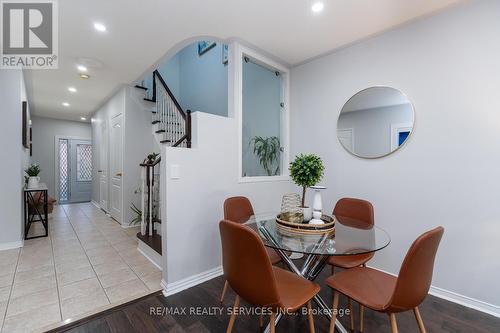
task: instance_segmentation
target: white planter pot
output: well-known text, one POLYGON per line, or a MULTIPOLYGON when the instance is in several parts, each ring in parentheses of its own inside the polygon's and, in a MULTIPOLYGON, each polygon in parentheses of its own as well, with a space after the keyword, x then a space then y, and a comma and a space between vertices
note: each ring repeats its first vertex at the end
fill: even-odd
POLYGON ((28 181, 27 188, 32 189, 37 188, 39 187, 40 177, 36 176, 38 177, 29 177, 28 181))

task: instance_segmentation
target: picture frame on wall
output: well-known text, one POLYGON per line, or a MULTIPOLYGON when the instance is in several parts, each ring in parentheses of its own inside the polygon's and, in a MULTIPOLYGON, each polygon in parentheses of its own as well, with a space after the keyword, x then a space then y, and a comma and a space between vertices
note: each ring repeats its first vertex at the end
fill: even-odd
POLYGON ((228 44, 222 44, 222 63, 225 65, 229 64, 228 63, 228 48, 229 48, 228 44))
POLYGON ((207 52, 216 46, 216 43, 211 41, 202 41, 198 42, 198 55, 200 56, 207 52))
POLYGON ((22 144, 24 148, 28 149, 29 147, 29 126, 28 108, 27 101, 23 101, 22 104, 22 144))

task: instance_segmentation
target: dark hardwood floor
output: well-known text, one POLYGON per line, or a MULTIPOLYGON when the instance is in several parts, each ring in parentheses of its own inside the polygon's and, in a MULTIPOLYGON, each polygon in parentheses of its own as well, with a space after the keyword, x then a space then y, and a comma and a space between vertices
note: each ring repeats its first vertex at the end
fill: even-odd
MULTIPOLYGON (((159 292, 143 298, 98 314, 80 321, 52 331, 51 332, 91 333, 156 332, 188 333, 225 332, 229 318, 227 312, 234 299, 233 291, 228 291, 225 302, 221 305, 218 300, 223 286, 223 278, 219 277, 170 297, 166 298, 159 292), (190 314, 190 306, 195 309, 215 311, 215 314, 206 314, 194 315, 190 314), (178 313, 166 314, 152 314, 153 310, 161 312, 163 308, 172 309, 177 309, 178 313), (186 313, 181 313, 184 308, 186 313)), ((470 333, 475 332, 500 332, 500 319, 429 295, 420 308, 421 313, 428 332, 470 333)), ((365 310, 365 332, 390 332, 389 322, 386 315, 365 310)), ((284 317, 277 327, 277 332, 308 332, 307 317, 301 315, 284 317)), ((258 315, 242 315, 237 318, 233 331, 238 333, 259 332, 258 315)), ((399 332, 406 333, 418 333, 418 328, 412 312, 397 314, 399 332)), ((317 315, 315 319, 316 332, 327 332, 329 323, 325 317, 317 315)), ((331 303, 331 291, 323 286, 321 293, 325 300, 331 303)), ((354 309, 355 316, 356 332, 359 328, 358 324, 357 305, 354 309)), ((340 319, 348 328, 349 318, 344 317, 340 319)), ((328 273, 324 271, 318 281, 322 282, 328 273)), ((249 305, 242 303, 246 308, 250 309, 249 305)), ((346 305, 345 298, 341 302, 346 305)), ((325 271, 329 271, 328 266, 325 271)))

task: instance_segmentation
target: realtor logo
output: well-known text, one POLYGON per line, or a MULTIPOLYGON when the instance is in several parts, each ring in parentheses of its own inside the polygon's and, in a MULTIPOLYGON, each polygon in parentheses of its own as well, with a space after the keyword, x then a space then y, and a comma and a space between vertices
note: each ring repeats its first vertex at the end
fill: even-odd
POLYGON ((58 65, 57 52, 58 48, 57 21, 57 2, 53 0, 36 1, 3 0, 0 2, 1 12, 0 16, 2 20, 1 29, 1 68, 53 69, 56 69, 58 65))

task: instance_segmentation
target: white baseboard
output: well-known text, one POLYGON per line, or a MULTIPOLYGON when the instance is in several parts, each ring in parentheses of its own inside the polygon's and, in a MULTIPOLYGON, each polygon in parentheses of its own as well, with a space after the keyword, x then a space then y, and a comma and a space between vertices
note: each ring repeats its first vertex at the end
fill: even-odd
POLYGON ((217 277, 223 274, 222 266, 220 266, 215 268, 186 278, 181 280, 170 283, 166 283, 166 281, 162 279, 161 284, 163 291, 164 296, 167 297, 177 293, 195 286, 202 283, 217 277))
POLYGON ((20 248, 24 246, 24 241, 22 240, 20 241, 19 241, 4 243, 0 244, 0 251, 13 249, 20 248))
POLYGON ((93 200, 90 202, 96 207, 99 209, 101 209, 100 205, 96 202, 93 200))
POLYGON ((154 265, 160 270, 162 271, 162 256, 153 249, 139 239, 137 239, 138 241, 138 245, 137 250, 144 256, 154 265))
MULTIPOLYGON (((442 288, 436 287, 431 285, 429 292, 429 294, 442 299, 461 305, 490 315, 500 318, 500 306, 495 305, 482 301, 447 290, 442 288)), ((378 268, 371 266, 366 266, 371 268, 376 269, 385 273, 393 276, 397 276, 397 275, 378 268)))
POLYGON ((485 302, 466 296, 434 286, 431 286, 429 293, 434 296, 447 300, 454 303, 486 313, 496 317, 500 318, 500 306, 498 306, 485 302))

